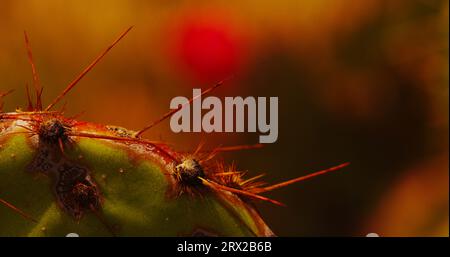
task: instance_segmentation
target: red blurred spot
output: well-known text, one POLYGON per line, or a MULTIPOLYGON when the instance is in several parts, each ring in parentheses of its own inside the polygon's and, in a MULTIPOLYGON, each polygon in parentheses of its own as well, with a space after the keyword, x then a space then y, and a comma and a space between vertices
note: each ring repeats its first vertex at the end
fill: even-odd
POLYGON ((177 58, 183 69, 196 80, 199 82, 209 82, 221 80, 237 72, 241 64, 242 57, 242 53, 241 49, 244 43, 241 38, 237 35, 238 33, 226 19, 222 19, 215 17, 213 18, 203 15, 196 14, 185 17, 180 20, 174 35, 175 41, 175 51, 177 54, 177 58))

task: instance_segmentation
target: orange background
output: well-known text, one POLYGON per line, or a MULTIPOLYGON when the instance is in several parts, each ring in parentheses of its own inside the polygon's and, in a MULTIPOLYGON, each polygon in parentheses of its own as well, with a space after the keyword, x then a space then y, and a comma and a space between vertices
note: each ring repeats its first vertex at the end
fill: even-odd
MULTIPOLYGON (((265 171, 267 182, 277 182, 348 161, 353 164, 344 170, 272 192, 270 196, 287 204, 286 208, 259 203, 260 211, 276 234, 283 236, 364 235, 371 232, 384 236, 413 236, 448 235, 448 1, 429 1, 421 0, 387 1, 372 0, 358 1, 331 0, 309 1, 290 0, 278 1, 94 1, 0 1, 0 91, 17 90, 5 99, 5 110, 12 110, 26 104, 24 85, 32 82, 23 39, 23 29, 27 30, 44 90, 44 103, 49 103, 80 71, 122 31, 130 25, 136 26, 66 98, 68 115, 86 111, 82 118, 89 121, 118 125, 137 130, 168 111, 170 99, 179 95, 190 96, 192 87, 206 87, 234 72, 236 77, 213 94, 219 96, 279 96, 279 140, 263 149, 225 154, 224 159, 229 162, 235 161, 240 169, 255 175, 265 171)), ((257 143, 257 134, 240 133, 228 134, 173 134, 167 121, 147 132, 146 137, 171 142, 177 150, 194 150, 203 137, 208 147, 257 143)))

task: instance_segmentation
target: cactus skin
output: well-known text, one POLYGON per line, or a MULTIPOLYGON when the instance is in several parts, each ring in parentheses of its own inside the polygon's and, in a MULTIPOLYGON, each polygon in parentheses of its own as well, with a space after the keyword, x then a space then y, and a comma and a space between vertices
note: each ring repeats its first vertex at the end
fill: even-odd
MULTIPOLYGON (((18 119, 0 119, 0 181, 1 197, 30 215, 36 222, 25 219, 16 213, 0 205, 0 236, 63 236, 73 232, 83 236, 170 236, 193 235, 246 236, 269 236, 273 234, 252 206, 232 193, 204 188, 201 195, 177 194, 177 182, 172 175, 174 164, 158 150, 151 146, 144 146, 138 142, 126 142, 95 138, 71 137, 69 143, 65 144, 64 153, 61 158, 70 160, 88 169, 90 177, 99 189, 101 201, 99 212, 87 211, 80 218, 75 218, 62 207, 55 192, 55 181, 52 174, 34 170, 34 160, 39 154, 42 139, 38 135, 30 133, 25 127, 33 127, 26 120, 45 115, 29 113, 9 113, 18 119)), ((100 135, 117 136, 117 131, 127 131, 113 127, 70 120, 73 124, 71 132, 94 132, 100 135)), ((160 145, 171 155, 179 155, 165 146, 160 145)))

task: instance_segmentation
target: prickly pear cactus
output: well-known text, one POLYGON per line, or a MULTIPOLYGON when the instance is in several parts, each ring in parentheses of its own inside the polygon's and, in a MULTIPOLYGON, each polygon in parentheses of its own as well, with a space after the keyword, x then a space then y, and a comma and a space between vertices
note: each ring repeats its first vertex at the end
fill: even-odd
MULTIPOLYGON (((127 33, 128 29, 96 59, 46 108, 42 108, 41 96, 42 92, 27 37, 25 36, 29 59, 32 67, 36 100, 32 101, 28 92, 28 109, 5 113, 0 110, 0 236, 64 236, 72 232, 85 236, 273 236, 272 232, 254 208, 252 200, 260 200, 282 205, 281 203, 263 196, 261 194, 320 174, 341 168, 346 164, 271 186, 257 181, 258 177, 247 179, 234 167, 212 160, 221 151, 240 149, 240 147, 218 148, 211 151, 202 151, 198 149, 192 153, 179 153, 160 142, 154 142, 141 137, 142 133, 178 110, 171 111, 156 122, 137 132, 118 127, 85 122, 65 117, 61 111, 51 111, 52 107, 73 88, 84 75, 127 33)), ((7 93, 0 95, 0 106, 4 97, 7 93)))
POLYGON ((252 207, 234 194, 224 191, 213 191, 206 187, 197 176, 205 176, 201 161, 182 156, 161 145, 156 145, 140 139, 136 140, 129 137, 132 133, 120 128, 93 124, 67 119, 55 113, 8 113, 2 115, 0 126, 0 178, 1 198, 5 199, 23 213, 25 219, 13 211, 2 209, 0 213, 0 235, 9 236, 63 236, 71 232, 89 236, 125 235, 134 236, 154 235, 167 236, 204 234, 209 235, 242 236, 265 236, 273 234, 252 207), (74 135, 88 135, 92 133, 93 138, 74 135), (103 136, 115 140, 101 139, 103 136))

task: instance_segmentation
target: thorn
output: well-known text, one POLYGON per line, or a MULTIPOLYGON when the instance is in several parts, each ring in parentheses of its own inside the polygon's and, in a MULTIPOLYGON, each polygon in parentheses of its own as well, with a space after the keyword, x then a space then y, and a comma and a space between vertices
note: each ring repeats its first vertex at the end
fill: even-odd
POLYGON ((198 145, 196 149, 193 154, 194 156, 198 154, 205 144, 205 142, 203 139, 198 145))
POLYGON ((58 112, 62 114, 64 114, 65 110, 66 112, 67 103, 69 102, 65 101, 63 105, 58 112))
POLYGON ((34 109, 30 94, 29 89, 28 83, 26 83, 25 88, 26 86, 27 102, 28 102, 27 107, 27 111, 33 111, 34 109))
POLYGON ((32 52, 30 44, 27 33, 28 32, 24 31, 25 44, 26 46, 28 58, 30 64, 32 69, 33 80, 33 84, 35 89, 36 95, 36 110, 42 110, 42 104, 41 99, 42 89, 40 85, 40 81, 33 58, 32 52))
POLYGON ((265 176, 264 172, 263 174, 258 175, 243 181, 240 183, 243 185, 247 184, 261 178, 265 176))
POLYGON ((202 164, 207 162, 211 160, 217 156, 218 155, 218 151, 216 151, 216 149, 212 151, 211 151, 204 157, 203 157, 199 160, 202 164))
POLYGON ((4 204, 3 205, 17 213, 26 219, 31 221, 35 223, 37 223, 37 220, 36 220, 26 213, 17 207, 10 203, 0 198, 0 204, 4 204))
POLYGON ((264 144, 255 144, 253 145, 242 145, 223 147, 219 147, 214 150, 214 151, 219 152, 227 152, 234 151, 247 150, 263 148, 264 146, 264 144))
POLYGON ((74 87, 89 71, 93 69, 98 62, 120 41, 133 27, 134 26, 131 26, 123 32, 120 35, 113 43, 102 52, 99 56, 95 58, 93 62, 92 62, 71 82, 55 100, 44 110, 48 111, 56 104, 74 87))
POLYGON ((265 197, 259 195, 254 193, 225 186, 219 184, 215 182, 199 177, 199 178, 203 183, 205 185, 210 187, 214 189, 218 189, 246 196, 256 199, 266 201, 280 206, 284 206, 286 205, 278 201, 265 197))
POLYGON ((113 136, 105 135, 95 134, 80 132, 75 133, 71 132, 73 133, 68 133, 68 136, 76 137, 93 138, 109 140, 115 141, 132 142, 139 144, 144 144, 149 145, 153 147, 177 163, 181 161, 179 160, 168 152, 159 146, 160 142, 157 142, 146 140, 136 138, 122 137, 113 136))
POLYGON ((3 97, 4 97, 10 94, 15 90, 13 89, 10 90, 4 93, 0 93, 0 112, 4 111, 3 110, 4 103, 3 102, 3 97))
POLYGON ((42 85, 40 89, 37 93, 37 102, 36 104, 38 111, 42 111, 42 96, 43 88, 42 85))
POLYGON ((58 138, 58 144, 61 151, 61 154, 65 157, 67 157, 65 153, 64 146, 64 144, 61 138, 58 138))
POLYGON ((23 128, 29 131, 30 132, 34 132, 32 129, 27 127, 23 125, 17 124, 16 126, 23 128))
POLYGON ((213 173, 214 176, 227 176, 238 175, 242 173, 243 172, 235 171, 231 171, 229 172, 223 172, 213 173))
POLYGON ((303 176, 283 182, 270 186, 269 186, 262 188, 255 188, 252 192, 260 194, 261 193, 272 191, 276 189, 280 188, 302 181, 307 180, 314 177, 325 174, 326 173, 338 170, 343 168, 349 165, 350 163, 351 162, 347 162, 324 170, 318 171, 308 175, 303 176))
POLYGON ((184 104, 181 105, 177 108, 170 111, 169 111, 160 118, 135 133, 134 137, 138 137, 146 131, 158 124, 166 119, 170 117, 177 112, 187 105, 191 104, 194 100, 207 94, 224 84, 224 82, 232 78, 233 77, 231 77, 224 80, 220 81, 213 86, 209 88, 203 92, 201 94, 191 98, 189 101, 184 104))
POLYGON ((14 89, 12 89, 4 93, 0 93, 0 97, 4 97, 12 93, 13 91, 14 93, 14 89))

